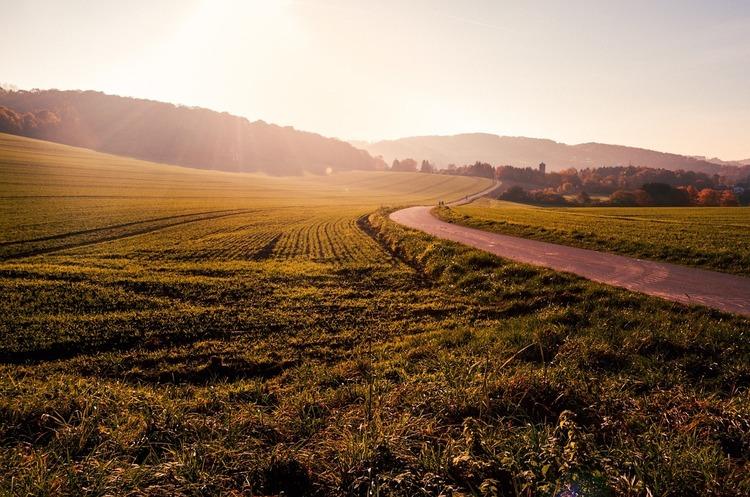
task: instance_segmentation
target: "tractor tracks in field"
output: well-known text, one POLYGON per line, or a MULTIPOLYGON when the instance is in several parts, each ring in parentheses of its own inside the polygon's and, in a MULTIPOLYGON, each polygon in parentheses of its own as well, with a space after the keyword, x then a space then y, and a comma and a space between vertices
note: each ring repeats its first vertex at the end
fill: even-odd
POLYGON ((278 243, 282 235, 281 233, 280 233, 273 236, 261 249, 257 251, 253 257, 253 260, 262 260, 269 259, 272 255, 276 246, 278 243))
POLYGON ((150 233, 185 224, 228 217, 253 212, 253 209, 237 209, 231 210, 208 211, 155 218, 65 233, 31 239, 0 243, 0 261, 5 261, 47 254, 65 250, 98 244, 150 233), (7 247, 20 247, 19 251, 2 253, 2 250, 7 247), (61 240, 62 243, 49 246, 38 246, 44 244, 61 240), (25 245, 32 245, 24 250, 25 245), (81 241, 80 237, 86 237, 81 241))

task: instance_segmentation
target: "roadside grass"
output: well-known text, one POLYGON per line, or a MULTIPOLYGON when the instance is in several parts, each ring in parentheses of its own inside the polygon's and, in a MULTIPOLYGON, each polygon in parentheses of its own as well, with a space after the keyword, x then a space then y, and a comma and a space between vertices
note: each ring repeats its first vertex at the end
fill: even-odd
POLYGON ((641 258, 664 261, 750 276, 750 209, 746 207, 718 207, 714 208, 692 207, 588 207, 582 208, 530 206, 497 200, 482 199, 464 206, 436 209, 437 216, 443 220, 498 233, 602 251, 608 251, 641 258))

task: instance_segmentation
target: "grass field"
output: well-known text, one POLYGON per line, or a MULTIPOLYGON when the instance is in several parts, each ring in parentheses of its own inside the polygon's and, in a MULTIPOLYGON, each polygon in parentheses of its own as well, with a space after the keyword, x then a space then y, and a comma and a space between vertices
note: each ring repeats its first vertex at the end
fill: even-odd
POLYGON ((750 207, 718 207, 714 208, 696 207, 596 207, 576 208, 560 207, 537 207, 496 200, 482 199, 473 203, 451 209, 440 209, 437 213, 442 219, 489 231, 602 251, 610 251, 632 256, 700 267, 738 274, 750 275, 750 207))
POLYGON ((388 206, 452 199, 488 186, 478 179, 397 173, 350 173, 328 177, 276 178, 183 170, 0 135, 0 186, 2 194, 0 292, 0 495, 395 495, 549 495, 576 486, 592 495, 747 495, 750 446, 750 321, 700 308, 688 308, 507 261, 398 227, 387 220, 388 206))
MULTIPOLYGON (((155 164, 96 153, 81 149, 0 134, 1 161, 0 166, 0 260, 130 237, 135 234, 154 233, 158 244, 164 229, 185 225, 196 232, 189 235, 227 251, 229 242, 236 250, 235 256, 246 250, 245 257, 252 259, 252 252, 262 246, 267 234, 288 255, 306 257, 335 257, 334 251, 347 247, 331 247, 330 243, 347 232, 355 233, 355 238, 346 246, 359 251, 359 230, 351 230, 353 220, 383 204, 433 203, 440 199, 457 198, 486 187, 490 181, 478 178, 455 179, 436 175, 348 172, 324 177, 276 178, 266 176, 205 171, 155 164), (237 226, 246 226, 245 232, 228 233, 237 226), (289 248, 291 243, 300 243, 299 253, 289 248), (215 234, 207 242, 208 230, 215 234), (230 226, 223 233, 218 226, 230 226), (252 241, 246 235, 255 232, 252 241)), ((167 233, 181 233, 176 227, 167 233)))

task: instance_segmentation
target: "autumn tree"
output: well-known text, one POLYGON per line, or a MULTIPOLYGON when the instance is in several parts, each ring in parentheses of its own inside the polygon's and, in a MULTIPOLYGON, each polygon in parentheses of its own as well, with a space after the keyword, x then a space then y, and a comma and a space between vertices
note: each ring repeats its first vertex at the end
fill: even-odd
POLYGON ((716 190, 708 188, 704 188, 699 192, 698 197, 698 204, 704 206, 716 206, 720 205, 721 199, 721 193, 716 190))
POLYGON ((691 205, 692 204, 697 204, 699 192, 697 188, 696 189, 693 185, 689 185, 686 187, 686 191, 689 197, 691 205))
POLYGON ((720 206, 738 206, 739 202, 734 194, 731 190, 726 190, 722 192, 720 199, 720 206))

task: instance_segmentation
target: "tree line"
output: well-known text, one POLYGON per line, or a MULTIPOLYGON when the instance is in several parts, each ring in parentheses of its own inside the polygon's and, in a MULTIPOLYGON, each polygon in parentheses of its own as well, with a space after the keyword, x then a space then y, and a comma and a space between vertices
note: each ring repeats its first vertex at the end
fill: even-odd
POLYGON ((512 186, 500 195, 500 199, 516 202, 556 206, 620 206, 624 207, 635 206, 704 206, 708 207, 750 205, 750 183, 736 189, 722 188, 724 189, 704 188, 699 190, 692 186, 684 187, 675 187, 662 183, 647 183, 635 190, 618 190, 608 197, 601 199, 593 199, 587 192, 582 191, 573 196, 567 196, 548 190, 527 190, 518 185, 512 186))
POLYGON ((389 169, 392 171, 405 172, 411 172, 434 173, 469 176, 485 177, 491 179, 495 178, 495 168, 489 164, 478 161, 474 164, 457 167, 453 163, 446 169, 439 169, 433 164, 427 160, 422 160, 420 164, 416 160, 409 158, 404 159, 394 159, 389 169))
POLYGON ((750 204, 750 168, 738 168, 738 172, 745 171, 749 176, 745 179, 735 180, 717 174, 711 175, 700 172, 678 170, 676 171, 638 166, 623 166, 577 169, 572 168, 557 172, 544 174, 538 169, 503 166, 497 169, 497 178, 514 186, 505 192, 504 198, 516 201, 555 205, 675 206, 730 206, 750 204), (607 200, 592 200, 591 195, 606 195, 607 200))
POLYGON ((499 180, 511 186, 501 197, 511 201, 551 205, 669 206, 730 206, 750 204, 750 166, 738 167, 734 174, 746 174, 745 179, 735 179, 716 174, 711 175, 701 172, 652 168, 640 166, 611 166, 579 169, 569 168, 561 171, 548 173, 540 168, 501 166, 496 167, 480 161, 462 166, 450 165, 445 169, 439 170, 424 159, 420 165, 415 159, 408 158, 403 160, 394 159, 390 169, 394 171, 420 172, 483 177, 499 180), (591 195, 608 197, 605 199, 597 199, 591 195))

